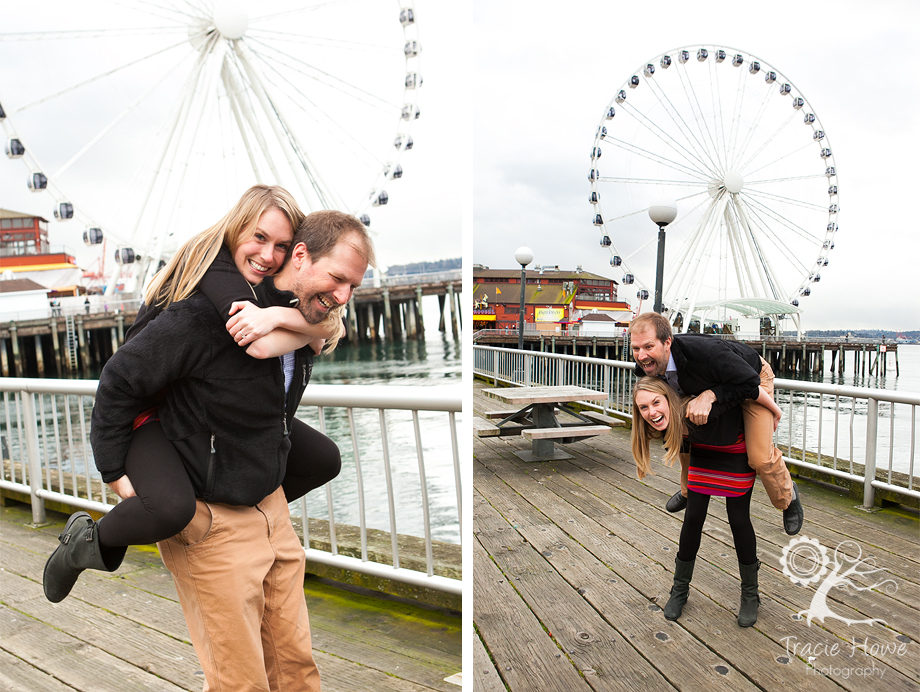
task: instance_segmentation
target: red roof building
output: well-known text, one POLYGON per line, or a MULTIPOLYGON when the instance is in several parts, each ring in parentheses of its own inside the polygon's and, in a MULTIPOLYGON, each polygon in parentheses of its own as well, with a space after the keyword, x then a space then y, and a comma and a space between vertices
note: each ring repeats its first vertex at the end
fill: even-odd
MULTIPOLYGON (((577 323, 585 316, 594 313, 606 314, 618 323, 628 324, 632 314, 628 304, 617 300, 617 282, 602 276, 578 269, 574 271, 561 271, 556 267, 536 267, 526 272, 525 309, 525 322, 540 330, 555 331, 577 323)), ((521 291, 521 270, 494 270, 474 264, 473 276, 474 286, 474 329, 517 329, 519 320, 521 291)))
POLYGON ((8 210, 0 209, 0 273, 11 271, 17 279, 30 279, 47 288, 60 289, 64 287, 74 288, 80 281, 82 271, 76 266, 74 256, 63 247, 51 247, 48 237, 48 221, 41 217, 8 210))

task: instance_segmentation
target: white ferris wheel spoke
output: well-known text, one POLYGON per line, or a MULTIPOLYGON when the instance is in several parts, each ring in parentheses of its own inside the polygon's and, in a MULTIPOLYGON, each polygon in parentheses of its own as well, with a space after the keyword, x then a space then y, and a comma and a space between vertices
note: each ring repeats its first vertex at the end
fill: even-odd
POLYGON ((312 5, 305 5, 297 8, 275 13, 253 17, 252 22, 257 23, 263 21, 271 20, 311 11, 314 11, 332 6, 351 3, 354 0, 327 0, 329 1, 317 3, 312 5))
POLYGON ((719 69, 716 63, 709 62, 711 83, 715 85, 712 89, 712 104, 714 116, 716 120, 715 127, 718 141, 716 145, 716 153, 719 158, 721 166, 721 170, 726 170, 727 166, 727 141, 725 133, 724 118, 721 107, 721 89, 719 85, 719 69))
MULTIPOLYGON (((206 63, 206 51, 202 51, 196 60, 196 64, 186 79, 185 87, 179 95, 173 109, 173 113, 164 130, 161 140, 160 150, 155 163, 150 168, 149 183, 141 203, 137 206, 135 216, 128 226, 132 233, 131 242, 135 244, 142 242, 138 232, 141 222, 148 213, 148 207, 154 210, 154 216, 157 212, 157 205, 152 205, 151 201, 160 176, 164 171, 169 169, 166 163, 168 157, 177 155, 178 147, 172 145, 175 141, 177 131, 181 131, 188 118, 194 94, 199 83, 203 69, 206 63)), ((114 292, 114 282, 110 282, 106 290, 114 292)))
MULTIPOLYGON (((303 91, 298 89, 288 78, 273 68, 272 63, 265 63, 266 69, 271 70, 271 74, 285 82, 290 90, 287 93, 293 104, 331 137, 354 153, 360 158, 359 150, 365 153, 365 161, 369 159, 380 167, 384 162, 337 122, 333 116, 306 95, 303 91), (311 112, 294 98, 295 93, 298 98, 302 99, 312 106, 315 112, 311 112), (323 115, 323 122, 317 117, 317 113, 323 115)), ((263 73, 264 78, 277 87, 281 86, 272 79, 268 73, 263 73)))
MULTIPOLYGON (((701 147, 706 153, 711 165, 711 171, 714 177, 719 177, 717 172, 720 168, 718 164, 712 157, 712 153, 706 145, 705 140, 708 133, 710 141, 713 141, 711 132, 709 132, 708 124, 702 116, 703 112, 692 83, 687 73, 686 66, 678 65, 678 71, 687 101, 696 122, 702 142, 694 135, 694 139, 698 141, 701 147), (694 104, 697 109, 694 111, 694 104)), ((693 132, 688 128, 687 132, 693 132)))
POLYGON ((621 178, 616 177, 600 176, 599 181, 601 182, 639 184, 660 185, 693 186, 705 186, 705 183, 698 181, 668 180, 662 179, 621 178))
POLYGON ((794 110, 786 121, 779 126, 771 135, 762 138, 760 147, 746 160, 739 166, 739 170, 746 170, 753 162, 761 152, 768 147, 771 142, 775 140, 784 129, 793 122, 797 114, 794 110))
POLYGON ((823 205, 796 199, 791 197, 754 189, 745 189, 744 194, 762 198, 771 199, 776 201, 780 201, 803 208, 821 212, 827 212, 827 205, 823 205))
POLYGON ((200 10, 196 12, 196 8, 191 8, 192 12, 180 10, 167 6, 162 3, 157 3, 146 0, 128 0, 128 2, 116 0, 107 0, 112 4, 116 5, 161 18, 176 21, 184 21, 190 19, 196 19, 202 16, 200 10))
POLYGON ((126 108, 120 113, 69 160, 58 169, 53 175, 54 178, 59 178, 75 163, 97 143, 113 128, 135 109, 148 95, 163 83, 172 73, 175 69, 166 73, 163 78, 154 83, 139 96, 126 108))
MULTIPOLYGON (((651 91, 656 97, 676 128, 676 131, 684 136, 688 143, 694 150, 692 157, 699 165, 700 169, 709 169, 710 174, 715 175, 715 171, 702 160, 707 153, 705 147, 701 145, 679 111, 668 96, 661 90, 659 86, 651 80, 647 80, 651 91), (694 143, 703 150, 703 155, 699 155, 694 143)), ((685 151, 685 148, 669 135, 667 136, 673 141, 675 146, 685 151)))
POLYGON ((817 173, 812 175, 802 176, 794 176, 778 178, 753 180, 745 180, 745 189, 749 188, 755 185, 787 182, 805 180, 813 180, 826 178, 826 175, 822 173, 817 173))
MULTIPOLYGON (((770 98, 775 95, 770 90, 766 90, 762 97, 758 111, 752 123, 749 125, 747 134, 739 151, 736 152, 736 158, 732 162, 733 169, 744 170, 749 162, 739 163, 739 161, 744 159, 745 154, 759 128, 760 123, 765 113, 770 98)), ((765 139, 761 140, 766 144, 770 141, 765 139)))
POLYGON ((245 71, 251 86, 279 142, 286 145, 288 163, 299 183, 302 194, 314 200, 310 208, 319 209, 343 208, 343 203, 337 194, 323 182, 317 170, 299 144, 288 121, 283 115, 277 98, 272 98, 268 92, 265 81, 261 77, 250 59, 251 52, 243 42, 237 42, 234 51, 245 71))
POLYGON ((747 199, 743 204, 739 205, 748 221, 748 225, 752 227, 751 220, 752 217, 758 221, 757 227, 763 230, 765 235, 770 239, 774 247, 785 255, 786 261, 798 266, 799 270, 803 272, 807 271, 807 267, 798 259, 797 255, 787 242, 780 238, 773 228, 763 220, 762 214, 773 217, 777 216, 774 212, 767 207, 760 205, 755 202, 751 205, 752 200, 747 199), (747 214, 748 207, 751 213, 747 214))
POLYGON ((617 147, 629 152, 634 153, 656 163, 662 164, 682 173, 698 179, 702 182, 709 182, 697 170, 690 168, 685 165, 623 141, 608 136, 605 141, 613 144, 617 147))
MULTIPOLYGON (((650 89, 676 128, 676 133, 682 135, 693 150, 692 159, 698 164, 701 171, 709 168, 709 174, 715 174, 703 160, 706 155, 706 148, 699 141, 680 111, 654 80, 646 79, 650 89), (698 152, 701 148, 703 153, 698 152)), ((674 142, 674 146, 686 152, 686 148, 670 135, 667 136, 674 142)))
POLYGON ((726 161, 733 161, 737 147, 737 140, 740 128, 741 114, 744 102, 745 89, 744 88, 744 66, 738 67, 738 83, 736 88, 733 109, 732 124, 729 137, 730 143, 726 152, 726 161))
POLYGON ((744 196, 744 202, 758 209, 778 222, 803 239, 814 245, 820 244, 820 239, 812 233, 801 227, 801 226, 790 221, 783 215, 778 213, 758 200, 755 196, 744 196))
MULTIPOLYGON (((358 86, 285 53, 262 41, 252 41, 258 45, 280 55, 286 62, 284 66, 318 83, 330 88, 335 89, 340 93, 367 105, 381 110, 389 114, 399 114, 400 106, 384 99, 358 86), (305 66, 322 76, 332 80, 335 84, 323 81, 314 74, 292 66, 290 62, 295 62, 305 66), (362 98, 362 95, 370 98, 362 98)), ((277 71, 267 58, 263 58, 263 64, 268 68, 277 71)))
MULTIPOLYGON (((225 63, 221 74, 225 90, 228 95, 229 105, 247 154, 251 169, 257 182, 262 183, 267 180, 256 155, 257 150, 266 154, 269 150, 260 128, 256 127, 252 106, 247 94, 241 89, 238 77, 229 67, 229 63, 225 63), (257 142, 258 150, 250 143, 249 132, 257 142)), ((273 167, 273 162, 269 159, 269 166, 275 181, 280 179, 273 167)))
POLYGON ((63 95, 76 90, 128 68, 146 61, 156 56, 182 46, 188 44, 188 38, 186 37, 181 41, 176 43, 115 68, 94 76, 81 82, 38 99, 11 111, 10 115, 15 115, 40 104, 59 97, 63 95))
MULTIPOLYGON (((741 206, 741 217, 744 224, 751 229, 759 229, 767 236, 767 240, 775 247, 779 254, 779 259, 787 263, 796 263, 796 256, 777 236, 775 232, 760 217, 756 209, 751 208, 751 214, 746 214, 746 207, 741 206)), ((784 292, 783 288, 776 278, 772 268, 772 261, 765 252, 764 257, 768 259, 764 266, 773 292, 776 298, 780 300, 787 300, 791 299, 791 293, 784 292)), ((805 271, 803 266, 800 271, 805 271)))
MULTIPOLYGON (((301 85, 294 84, 290 79, 276 68, 276 62, 268 60, 258 54, 266 71, 262 74, 266 79, 270 79, 269 73, 287 84, 284 91, 296 107, 341 144, 357 155, 359 150, 366 155, 365 160, 369 159, 380 166, 384 163, 381 159, 356 138, 353 134, 343 127, 336 118, 314 100, 309 97, 301 85), (297 100, 301 99, 311 106, 314 113, 297 100), (323 115, 324 123, 317 117, 317 113, 323 115)), ((396 108, 384 109, 378 105, 332 86, 326 85, 340 93, 391 115, 395 115, 396 108)), ((316 79, 300 70, 293 70, 310 78, 316 79)), ((281 86, 272 80, 274 86, 281 86)))
POLYGON ((400 55, 401 51, 390 46, 360 42, 314 35, 296 34, 297 33, 254 28, 247 31, 247 36, 260 39, 264 41, 269 40, 273 42, 286 42, 335 48, 358 53, 365 53, 395 55, 400 55))
POLYGON ((12 33, 0 33, 0 42, 52 41, 77 40, 91 38, 119 37, 137 35, 173 34, 187 31, 184 27, 172 26, 157 27, 120 28, 106 29, 49 31, 12 33))
POLYGON ((753 284, 753 273, 748 260, 749 256, 754 260, 753 264, 761 283, 761 291, 752 293, 752 295, 780 299, 779 285, 771 268, 769 257, 764 249, 756 226, 751 224, 742 199, 735 195, 731 208, 734 213, 733 218, 738 222, 737 226, 733 226, 739 243, 739 253, 744 261, 744 268, 745 276, 751 280, 751 290, 754 291, 753 284), (742 249, 745 245, 746 240, 750 255, 742 249))
POLYGON ((794 150, 788 151, 785 153, 753 170, 746 173, 747 175, 751 175, 774 165, 787 158, 790 158, 797 154, 810 148, 814 145, 810 143, 806 143, 805 145, 801 146, 794 150))
MULTIPOLYGON (((740 288, 741 296, 750 296, 755 294, 751 272, 746 269, 747 258, 742 251, 742 247, 736 214, 732 214, 729 210, 732 205, 727 205, 725 217, 726 231, 726 239, 728 246, 728 255, 732 258, 734 267, 734 274, 740 288)), ((724 293, 720 293, 719 298, 724 298, 724 293)), ((722 285, 726 285, 723 280, 722 285)))

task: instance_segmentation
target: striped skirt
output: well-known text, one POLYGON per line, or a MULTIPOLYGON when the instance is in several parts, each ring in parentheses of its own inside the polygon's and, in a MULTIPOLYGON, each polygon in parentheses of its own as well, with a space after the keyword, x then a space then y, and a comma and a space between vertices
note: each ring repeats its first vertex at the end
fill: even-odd
POLYGON ((726 446, 715 446, 691 443, 691 456, 688 477, 688 488, 698 493, 726 497, 736 497, 746 494, 753 486, 756 474, 749 466, 744 438, 742 434, 736 443, 726 446))

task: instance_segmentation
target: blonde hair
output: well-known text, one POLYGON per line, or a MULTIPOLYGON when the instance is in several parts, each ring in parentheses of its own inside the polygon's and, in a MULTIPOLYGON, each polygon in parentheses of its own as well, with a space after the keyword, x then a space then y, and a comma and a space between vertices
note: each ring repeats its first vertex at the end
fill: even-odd
POLYGON ((144 302, 165 309, 172 303, 189 297, 196 289, 203 276, 213 262, 222 246, 226 245, 232 254, 245 241, 254 230, 256 224, 264 212, 275 207, 285 214, 294 232, 302 222, 305 216, 291 194, 279 186, 256 185, 248 189, 232 209, 216 224, 188 240, 173 256, 167 265, 157 273, 145 291, 144 302))
POLYGON ((642 377, 638 381, 633 392, 631 442, 632 451, 636 465, 638 478, 642 479, 646 474, 651 473, 650 439, 663 439, 665 447, 665 463, 670 466, 677 460, 683 438, 683 404, 674 390, 661 379, 654 377, 642 377), (671 414, 668 427, 665 431, 657 431, 641 416, 636 403, 636 394, 641 391, 645 391, 664 396, 668 403, 671 414))
MULTIPOLYGON (((323 324, 329 324, 336 320, 340 323, 344 322, 345 305, 340 305, 332 309, 323 321, 323 324)), ((342 336, 342 330, 340 329, 336 337, 326 340, 323 349, 321 353, 324 355, 332 353, 335 349, 342 336)))

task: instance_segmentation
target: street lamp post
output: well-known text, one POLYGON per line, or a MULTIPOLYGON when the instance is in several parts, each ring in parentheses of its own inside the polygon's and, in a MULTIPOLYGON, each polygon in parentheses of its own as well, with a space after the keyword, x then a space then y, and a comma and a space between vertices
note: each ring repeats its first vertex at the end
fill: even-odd
POLYGON ((649 215, 652 221, 658 225, 659 229, 654 311, 658 313, 662 313, 662 300, 665 242, 665 227, 677 217, 677 204, 671 199, 660 199, 653 202, 649 208, 649 215))
POLYGON ((525 308, 526 272, 526 266, 533 261, 533 253, 529 247, 521 246, 515 251, 515 259, 521 266, 521 285, 519 315, 519 327, 518 350, 523 350, 523 336, 525 308))

